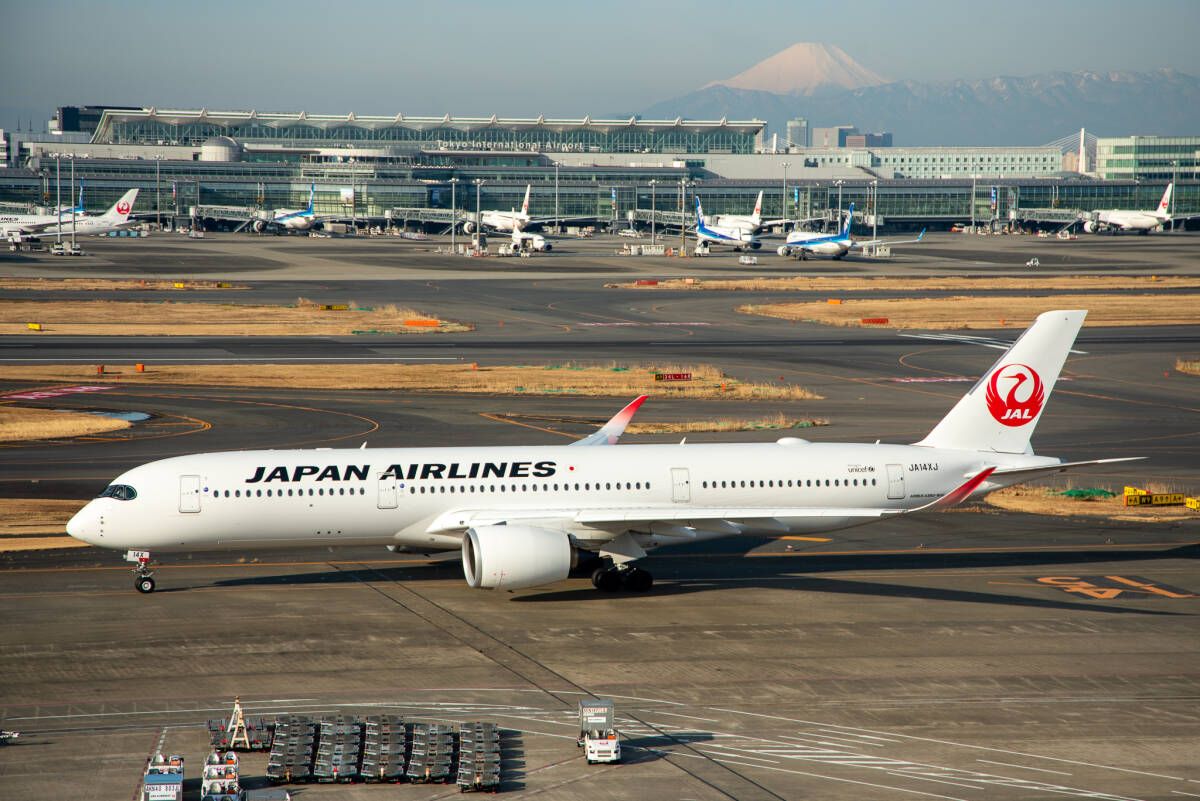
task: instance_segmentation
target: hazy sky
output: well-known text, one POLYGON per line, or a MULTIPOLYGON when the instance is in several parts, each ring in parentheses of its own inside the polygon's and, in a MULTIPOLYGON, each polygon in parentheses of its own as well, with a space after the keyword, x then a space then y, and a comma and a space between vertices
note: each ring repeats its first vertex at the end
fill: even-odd
POLYGON ((106 104, 333 113, 488 116, 599 116, 628 113, 732 75, 799 41, 837 44, 863 65, 891 80, 935 81, 1079 69, 1144 71, 1166 66, 1200 76, 1200 0, 1057 0, 1012 0, 986 4, 946 0, 781 2, 761 0, 743 5, 716 0, 685 3, 609 0, 588 3, 367 0, 344 4, 268 0, 122 4, 84 0, 39 0, 5 5, 0 30, 0 128, 32 116, 39 127, 58 105, 106 104))

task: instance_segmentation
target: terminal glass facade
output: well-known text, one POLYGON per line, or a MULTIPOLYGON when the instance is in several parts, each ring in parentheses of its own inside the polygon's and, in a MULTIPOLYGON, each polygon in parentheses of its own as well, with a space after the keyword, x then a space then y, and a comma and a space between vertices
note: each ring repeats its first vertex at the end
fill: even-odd
POLYGON ((293 147, 327 147, 337 142, 349 145, 394 145, 405 150, 450 149, 630 153, 753 153, 760 144, 765 123, 757 121, 737 122, 702 122, 623 120, 570 120, 471 118, 336 117, 304 114, 258 114, 254 112, 161 111, 146 109, 106 112, 92 141, 104 144, 166 144, 197 145, 215 136, 229 136, 245 144, 266 144, 293 147))
POLYGON ((1112 179, 1170 181, 1174 179, 1197 180, 1200 176, 1200 136, 1184 137, 1161 137, 1136 136, 1120 138, 1098 138, 1097 143, 1097 157, 1096 172, 1101 178, 1112 179))

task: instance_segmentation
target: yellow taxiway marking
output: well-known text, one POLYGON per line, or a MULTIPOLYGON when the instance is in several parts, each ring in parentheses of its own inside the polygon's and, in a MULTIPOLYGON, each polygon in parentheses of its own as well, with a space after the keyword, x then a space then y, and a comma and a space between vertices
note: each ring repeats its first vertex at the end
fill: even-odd
POLYGON ((788 535, 780 537, 776 539, 789 540, 796 540, 818 542, 828 542, 832 541, 831 538, 814 537, 808 536, 788 535))

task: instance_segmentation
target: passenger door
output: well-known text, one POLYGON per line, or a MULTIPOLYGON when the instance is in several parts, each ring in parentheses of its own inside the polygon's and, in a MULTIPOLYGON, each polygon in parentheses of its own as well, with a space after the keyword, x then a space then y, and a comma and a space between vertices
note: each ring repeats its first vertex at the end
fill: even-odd
POLYGON ((672 501, 678 503, 690 503, 690 483, 689 470, 686 468, 671 468, 672 482, 672 501))
POLYGON ((887 497, 890 499, 903 499, 905 495, 904 476, 903 465, 897 464, 886 464, 888 483, 888 488, 887 497))
POLYGON ((201 511, 200 492, 200 475, 180 475, 180 488, 179 511, 183 513, 197 513, 201 511))
POLYGON ((377 488, 377 494, 378 500, 377 505, 379 509, 394 509, 398 507, 398 491, 396 479, 391 477, 386 478, 381 476, 378 480, 377 488))

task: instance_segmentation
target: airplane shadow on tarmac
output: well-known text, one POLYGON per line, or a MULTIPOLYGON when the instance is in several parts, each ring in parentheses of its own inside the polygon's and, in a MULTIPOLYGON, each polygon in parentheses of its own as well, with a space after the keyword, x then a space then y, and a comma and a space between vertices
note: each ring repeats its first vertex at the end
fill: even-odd
MULTIPOLYGON (((600 592, 590 587, 529 592, 511 599, 517 603, 579 602, 686 595, 732 588, 756 587, 838 594, 991 604, 995 605, 1122 614, 1175 615, 1190 613, 1140 609, 1120 601, 1088 602, 995 591, 987 592, 872 580, 843 579, 826 575, 844 571, 887 571, 902 579, 906 570, 1028 567, 1032 569, 1071 565, 1074 572, 1090 563, 1149 563, 1169 559, 1195 559, 1200 557, 1200 545, 1190 544, 1167 550, 1018 552, 979 553, 880 554, 816 556, 762 556, 739 558, 732 554, 723 555, 721 573, 715 575, 703 556, 696 556, 696 567, 681 565, 679 560, 647 557, 640 564, 658 577, 650 593, 600 592)), ((416 567, 338 567, 325 571, 260 576, 214 581, 211 586, 221 587, 355 583, 373 584, 388 583, 417 585, 432 580, 463 580, 457 558, 416 567)), ((1046 594, 1061 594, 1061 589, 1030 584, 1029 589, 1046 594)), ((188 588, 163 588, 160 592, 184 591, 188 588)))

